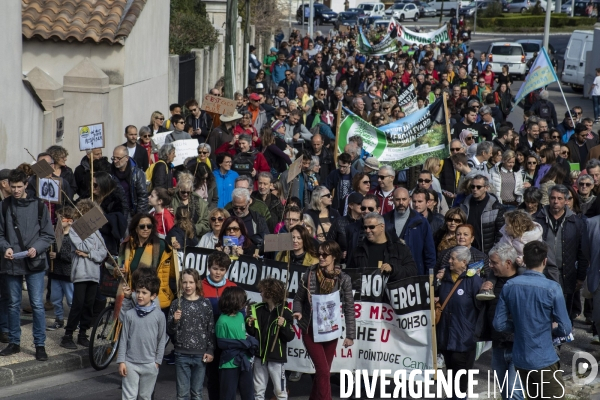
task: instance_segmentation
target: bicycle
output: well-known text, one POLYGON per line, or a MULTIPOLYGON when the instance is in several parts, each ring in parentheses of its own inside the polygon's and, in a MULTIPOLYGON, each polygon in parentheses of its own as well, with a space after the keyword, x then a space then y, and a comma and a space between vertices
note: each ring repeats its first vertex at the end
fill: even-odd
POLYGON ((89 357, 90 363, 94 369, 99 371, 108 367, 114 358, 117 352, 119 344, 122 325, 115 312, 115 299, 112 299, 109 303, 98 316, 95 322, 91 332, 89 350, 89 357))

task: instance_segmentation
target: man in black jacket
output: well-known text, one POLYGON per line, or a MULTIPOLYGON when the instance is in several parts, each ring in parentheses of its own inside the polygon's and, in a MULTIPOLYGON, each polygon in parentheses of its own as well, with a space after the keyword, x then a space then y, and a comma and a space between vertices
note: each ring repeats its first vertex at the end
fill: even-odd
POLYGON ((348 196, 348 210, 347 215, 334 220, 327 234, 327 240, 333 240, 339 244, 343 253, 346 253, 348 248, 346 234, 346 230, 349 225, 357 222, 362 217, 361 210, 361 204, 364 198, 362 194, 355 192, 348 196))
POLYGON ((148 212, 148 195, 146 183, 146 175, 142 170, 135 166, 133 161, 131 161, 126 146, 117 146, 114 150, 112 160, 113 162, 111 174, 118 179, 121 186, 127 198, 130 217, 138 213, 144 213, 148 212))
POLYGON ((311 148, 307 149, 311 156, 319 156, 320 176, 326 179, 329 175, 334 168, 335 170, 333 157, 330 151, 327 147, 323 146, 323 137, 318 133, 311 138, 311 148))
POLYGON ((442 214, 429 210, 428 205, 430 196, 434 197, 438 197, 437 193, 432 189, 415 188, 411 195, 411 208, 426 218, 430 225, 432 234, 435 237, 436 232, 445 224, 444 216, 442 214))
POLYGON ((149 161, 148 154, 145 148, 141 146, 138 142, 138 133, 137 128, 133 125, 128 125, 125 129, 125 136, 127 140, 123 145, 127 149, 129 157, 135 161, 137 167, 143 171, 147 170, 149 166, 149 161))
POLYGON ((365 238, 359 242, 357 247, 353 253, 353 267, 363 270, 367 268, 379 268, 384 276, 389 276, 387 281, 391 283, 399 280, 417 275, 417 268, 409 249, 402 241, 386 232, 386 226, 383 216, 375 212, 371 212, 364 217, 364 222, 365 238))
POLYGON ((191 137, 197 139, 199 143, 204 143, 213 126, 213 121, 207 112, 203 112, 195 99, 190 99, 185 105, 191 114, 187 116, 185 121, 187 125, 191 126, 193 131, 192 132, 191 137))

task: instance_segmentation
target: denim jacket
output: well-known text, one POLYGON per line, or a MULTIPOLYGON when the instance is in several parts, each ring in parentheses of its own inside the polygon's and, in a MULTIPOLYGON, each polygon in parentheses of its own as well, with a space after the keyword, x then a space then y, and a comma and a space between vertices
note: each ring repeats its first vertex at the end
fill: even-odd
POLYGON ((528 370, 537 370, 545 368, 557 362, 559 358, 552 343, 552 337, 563 337, 571 333, 572 327, 566 308, 562 290, 559 284, 546 278, 543 274, 532 270, 527 270, 523 274, 508 281, 504 286, 500 295, 493 324, 495 330, 499 332, 514 332, 514 341, 512 357, 516 368, 528 370), (558 327, 552 330, 552 322, 557 322, 558 327))

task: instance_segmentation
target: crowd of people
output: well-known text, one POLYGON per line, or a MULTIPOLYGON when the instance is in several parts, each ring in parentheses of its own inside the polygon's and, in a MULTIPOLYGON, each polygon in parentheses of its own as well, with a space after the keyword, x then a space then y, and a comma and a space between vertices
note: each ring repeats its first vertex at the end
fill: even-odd
MULTIPOLYGON (((171 105, 168 120, 161 111, 152 112, 149 125, 125 127, 125 143, 113 149, 109 159, 100 148, 87 153, 73 170, 67 165, 68 151, 56 144, 36 157, 49 163, 64 192, 61 204, 44 205, 37 198, 34 172, 28 163, 0 171, 1 212, 0 217, 0 342, 8 344, 0 356, 10 356, 20 352, 20 310, 24 279, 33 315, 33 334, 37 360, 46 361, 45 330, 64 329, 61 347, 89 346, 88 330, 107 300, 97 289, 104 272, 117 276, 112 257, 127 278, 122 316, 123 328, 117 362, 123 379, 123 398, 150 398, 167 339, 175 348, 163 358, 177 367, 177 398, 200 399, 206 373, 210 400, 234 399, 239 386, 242 399, 263 399, 269 377, 273 383, 275 398, 287 399, 286 375, 291 381, 302 379, 299 372, 285 372, 286 344, 294 337, 293 318, 298 322, 304 343, 316 369, 310 399, 331 399, 330 372, 337 341, 316 342, 311 322, 312 296, 339 291, 346 320, 344 346, 352 346, 356 335, 351 283, 344 269, 379 269, 389 283, 434 271, 441 318, 437 326, 437 346, 448 370, 472 369, 478 342, 492 341, 492 369, 513 379, 520 375, 527 387, 541 382, 544 371, 558 369, 557 338, 569 336, 575 318, 590 324, 597 345, 600 325, 600 274, 593 268, 600 256, 590 244, 600 225, 600 143, 591 119, 575 106, 560 123, 546 89, 529 93, 524 102, 524 123, 517 128, 507 120, 513 106, 512 81, 508 65, 495 75, 485 53, 468 52, 463 40, 406 46, 396 54, 367 57, 358 53, 355 32, 331 31, 326 37, 319 32, 312 38, 294 31, 261 61, 251 57, 250 86, 234 96, 239 107, 231 116, 203 112, 197 100, 171 105), (383 126, 407 116, 397 98, 412 85, 422 108, 447 94, 452 138, 447 159, 430 157, 421 165, 398 171, 369 154, 360 136, 354 136, 335 150, 337 109, 342 105, 374 126, 383 126), (268 278, 259 283, 262 302, 247 308, 247 294, 225 277, 232 258, 246 255, 294 263, 308 267, 290 310, 281 310, 286 290, 281 281, 268 278), (171 254, 190 245, 213 249, 204 279, 193 269, 184 270, 176 287, 171 254), (109 223, 83 241, 72 228, 73 223, 98 204, 109 223), (263 251, 266 234, 291 233, 293 250, 276 253, 263 251), (176 151, 173 141, 198 139, 198 155, 174 167, 176 151), (289 166, 301 157, 300 174, 288 183, 289 166), (168 131, 164 145, 157 147, 152 136, 168 131), (46 327, 45 308, 54 309, 55 321, 46 327), (56 243, 53 224, 62 226, 62 243, 56 243), (593 294, 582 304, 581 288, 593 294), (65 318, 63 298, 71 309, 65 318), (274 351, 270 335, 277 335, 274 351)), ((503 392, 503 398, 524 398, 521 392, 503 392)), ((210 94, 221 97, 221 88, 212 88, 210 94)))

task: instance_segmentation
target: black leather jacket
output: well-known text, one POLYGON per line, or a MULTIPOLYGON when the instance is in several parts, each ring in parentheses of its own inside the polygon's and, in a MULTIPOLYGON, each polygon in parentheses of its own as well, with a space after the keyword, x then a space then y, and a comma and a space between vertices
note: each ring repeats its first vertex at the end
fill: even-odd
MULTIPOLYGON (((146 183, 146 175, 142 170, 136 167, 132 159, 126 169, 130 191, 127 195, 131 205, 129 212, 131 216, 135 215, 137 213, 144 213, 148 212, 148 195, 146 183)), ((113 176, 116 176, 116 169, 113 164, 112 171, 113 176)))

